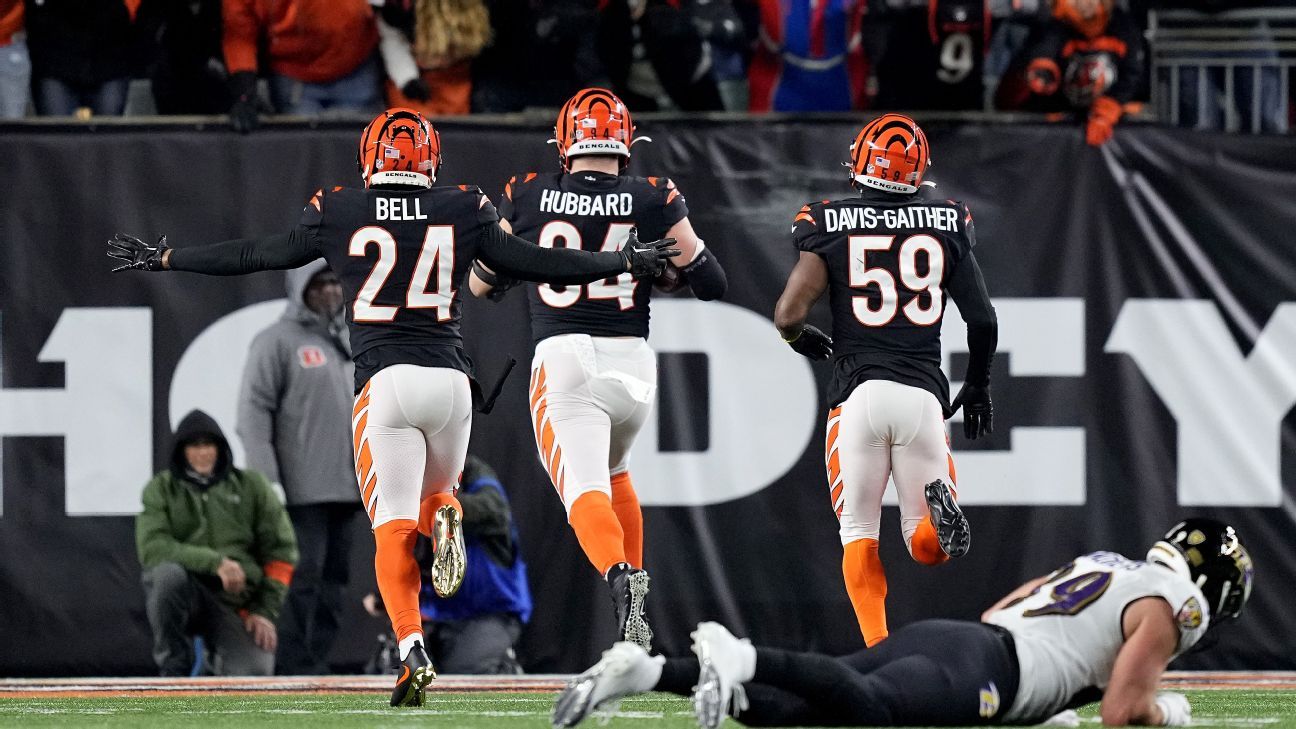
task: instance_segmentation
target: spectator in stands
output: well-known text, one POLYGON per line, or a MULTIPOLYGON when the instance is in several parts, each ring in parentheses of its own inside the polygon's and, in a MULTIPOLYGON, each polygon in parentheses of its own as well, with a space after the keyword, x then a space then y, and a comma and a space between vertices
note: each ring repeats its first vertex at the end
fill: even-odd
POLYGON ((278 672, 291 675, 316 675, 330 672, 327 661, 340 626, 352 545, 361 512, 352 461, 351 424, 353 368, 343 314, 343 292, 337 277, 321 258, 286 275, 289 304, 281 319, 257 335, 251 346, 243 374, 237 429, 245 450, 248 467, 282 485, 300 554, 279 627, 278 672))
MULTIPOLYGON (((467 545, 467 571, 460 591, 450 598, 437 598, 425 574, 420 600, 428 652, 439 672, 466 674, 512 674, 521 672, 513 648, 531 614, 532 602, 527 580, 526 566, 519 553, 517 530, 513 523, 506 494, 495 473, 483 460, 468 455, 457 496, 463 507, 465 540, 467 545)), ((426 574, 433 552, 429 540, 421 537, 415 549, 426 574)), ((376 592, 364 597, 365 607, 371 615, 381 616, 383 607, 376 592)), ((388 666, 380 665, 377 669, 385 671, 388 666)))
POLYGON ((380 67, 375 53, 378 36, 373 10, 367 0, 224 0, 222 5, 224 58, 230 74, 230 91, 234 100, 230 110, 231 121, 236 130, 246 133, 258 126, 261 107, 257 92, 258 57, 268 64, 270 100, 278 113, 313 115, 332 110, 374 113, 382 108, 380 67))
POLYGON ((471 63, 491 41, 491 26, 488 11, 483 0, 386 0, 378 20, 380 47, 388 78, 386 93, 388 105, 413 108, 427 115, 467 114, 470 110, 471 88, 471 63))
POLYGON ((25 116, 28 103, 31 69, 23 23, 23 0, 0 0, 0 119, 16 119, 25 116))
POLYGON ((981 110, 985 104, 984 69, 991 32, 990 0, 874 0, 864 27, 867 50, 877 84, 877 93, 872 105, 882 109, 904 109, 981 110))
POLYGON ((860 31, 867 0, 758 0, 761 20, 758 43, 749 67, 750 111, 847 111, 866 106, 867 65, 860 31))
POLYGON ((1097 146, 1111 138, 1115 126, 1128 107, 1132 107, 1146 72, 1144 42, 1136 24, 1126 11, 1113 7, 1113 0, 1056 0, 1053 19, 1044 25, 1000 85, 997 94, 997 104, 1002 108, 1021 108, 1038 111, 1076 113, 1085 120, 1085 138, 1089 144, 1097 146))
POLYGON ((138 15, 142 35, 150 39, 147 48, 151 56, 148 65, 148 75, 157 112, 161 114, 206 115, 225 114, 229 108, 228 78, 222 49, 221 0, 143 0, 138 15))
POLYGON ((709 44, 702 36, 690 11, 677 0, 604 0, 599 3, 598 48, 603 64, 611 78, 614 90, 632 109, 649 111, 672 107, 687 111, 723 110, 724 106, 716 83, 709 44))
POLYGON ((598 22, 597 10, 591 0, 485 0, 492 26, 493 41, 473 63, 472 111, 477 112, 513 112, 532 107, 557 107, 578 90, 591 86, 607 87, 611 85, 598 54, 592 29, 598 22))
POLYGON ((28 50, 31 58, 33 96, 37 113, 46 116, 69 116, 86 107, 93 115, 121 115, 125 107, 129 83, 137 58, 137 46, 133 23, 139 0, 27 0, 25 12, 28 50))
POLYGON ((290 583, 297 554, 293 532, 282 503, 265 477, 254 471, 233 468, 230 446, 216 422, 202 411, 192 411, 178 425, 169 467, 155 475, 143 490, 143 509, 136 521, 137 550, 143 570, 146 611, 153 633, 153 655, 162 676, 188 676, 193 664, 193 634, 201 635, 215 655, 212 668, 220 675, 269 675, 273 672, 277 617, 290 583))

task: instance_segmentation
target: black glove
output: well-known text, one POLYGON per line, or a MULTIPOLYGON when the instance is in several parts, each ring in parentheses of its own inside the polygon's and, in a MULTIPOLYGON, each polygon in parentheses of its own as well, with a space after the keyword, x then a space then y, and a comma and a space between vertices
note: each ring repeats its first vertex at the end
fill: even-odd
POLYGON ((801 332, 791 340, 784 340, 796 352, 812 360, 820 361, 827 360, 832 354, 832 338, 814 326, 808 324, 803 326, 801 332))
POLYGON ((229 87, 233 99, 229 112, 231 123, 235 130, 243 134, 249 133, 259 125, 259 106, 260 102, 257 93, 257 81, 256 74, 252 72, 237 72, 230 76, 229 87))
POLYGON ((987 435, 993 433, 993 408, 989 383, 983 386, 965 383, 951 405, 951 415, 962 407, 964 414, 963 424, 965 437, 970 440, 974 440, 982 435, 987 435))
POLYGON ((631 228, 626 243, 620 252, 625 260, 626 269, 635 279, 654 278, 660 275, 664 270, 668 259, 680 255, 681 251, 672 247, 676 241, 673 237, 645 243, 639 241, 636 228, 631 228))
POLYGON ((121 233, 116 233, 108 242, 108 255, 121 261, 125 261, 124 265, 111 269, 113 273, 131 269, 154 271, 164 270, 162 258, 166 251, 171 250, 167 244, 165 235, 160 236, 156 246, 149 246, 136 237, 121 233))
POLYGON ((421 102, 426 102, 430 97, 431 91, 427 83, 421 77, 416 77, 402 86, 401 91, 404 96, 411 100, 421 102))

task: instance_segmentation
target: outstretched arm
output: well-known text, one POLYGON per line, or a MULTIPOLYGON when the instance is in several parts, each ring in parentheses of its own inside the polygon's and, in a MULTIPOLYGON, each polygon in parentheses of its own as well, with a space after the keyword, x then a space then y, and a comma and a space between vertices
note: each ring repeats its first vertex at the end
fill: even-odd
POLYGON ((542 248, 506 232, 497 225, 484 225, 479 243, 479 258, 494 271, 515 279, 566 285, 582 284, 630 272, 637 278, 653 277, 659 274, 667 259, 679 254, 678 249, 670 248, 671 239, 640 244, 635 240, 619 251, 590 252, 563 248, 542 248))
POLYGON ((224 276, 245 274, 263 270, 281 270, 299 267, 319 257, 321 253, 306 230, 299 227, 289 233, 256 239, 240 239, 177 250, 169 247, 163 235, 153 247, 132 236, 119 233, 108 241, 108 255, 125 263, 112 270, 115 272, 132 269, 153 271, 174 270, 224 276))
POLYGON ((1158 695, 1157 690, 1163 673, 1178 646, 1179 634, 1171 607, 1162 597, 1148 597, 1133 602, 1125 609, 1122 621, 1124 641, 1117 655, 1108 686, 1104 694, 1101 706, 1102 723, 1108 726, 1147 725, 1183 725, 1189 723, 1191 711, 1187 701, 1182 695, 1168 693, 1158 695))

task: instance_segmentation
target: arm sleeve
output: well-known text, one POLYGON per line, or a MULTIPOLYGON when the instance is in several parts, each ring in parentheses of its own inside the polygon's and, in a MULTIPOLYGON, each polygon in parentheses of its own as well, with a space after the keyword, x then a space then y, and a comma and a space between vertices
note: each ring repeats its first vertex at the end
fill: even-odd
POLYGON ((240 72, 257 72, 257 51, 260 27, 253 0, 224 0, 221 4, 223 32, 222 42, 227 70, 231 75, 240 72))
POLYGON ((991 363, 997 346, 997 317, 987 292, 982 274, 973 252, 969 249, 957 265, 947 285, 947 290, 955 302, 967 326, 969 358, 965 379, 967 383, 983 386, 989 383, 991 363))
POLYGON ((392 26, 379 15, 376 19, 380 41, 379 50, 388 76, 398 89, 420 76, 418 66, 413 56, 409 40, 402 31, 392 26))
POLYGON ((680 269, 695 296, 700 300, 707 301, 721 299, 727 290, 727 277, 725 271, 712 251, 699 242, 703 248, 690 263, 680 269))
POLYGON ((275 429, 274 425, 283 386, 283 370, 278 343, 274 338, 263 333, 254 340, 244 369, 237 415, 237 432, 244 446, 247 466, 266 475, 273 482, 282 482, 278 466, 274 443, 275 429))
POLYGON ((138 555, 142 566, 147 569, 165 562, 175 562, 191 572, 214 575, 222 560, 222 555, 209 547, 180 543, 171 532, 167 507, 161 484, 162 476, 157 476, 145 487, 142 498, 143 508, 136 521, 136 538, 138 555))
POLYGON ((479 257, 493 270, 515 279, 563 285, 583 284, 615 276, 627 272, 625 260, 620 251, 592 252, 562 248, 542 248, 506 232, 496 224, 484 224, 479 229, 479 257))
POLYGON ((243 471, 244 476, 255 482, 259 502, 254 529, 256 543, 255 553, 263 575, 247 606, 250 612, 264 616, 273 621, 277 619, 287 594, 294 567, 298 560, 298 549, 294 531, 286 510, 264 476, 254 471, 243 471))
POLYGON ((285 270, 299 267, 321 256, 310 229, 299 226, 290 233, 254 239, 237 239, 208 245, 172 250, 168 262, 170 270, 191 272, 221 276, 239 275, 265 270, 285 270))

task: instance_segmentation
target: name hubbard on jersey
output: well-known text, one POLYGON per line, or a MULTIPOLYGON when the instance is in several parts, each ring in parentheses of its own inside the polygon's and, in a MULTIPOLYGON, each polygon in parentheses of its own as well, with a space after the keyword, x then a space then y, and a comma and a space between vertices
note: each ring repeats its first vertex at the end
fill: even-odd
POLYGON ((839 208, 825 207, 823 211, 826 232, 836 232, 847 229, 874 228, 881 227, 889 229, 900 228, 933 228, 941 231, 958 232, 958 213, 953 207, 919 206, 910 206, 878 210, 872 207, 845 207, 839 208))
POLYGON ((599 195, 591 195, 545 188, 540 195, 539 206, 540 212, 553 214, 591 216, 614 216, 627 217, 632 215, 634 197, 630 192, 610 193, 599 195))

